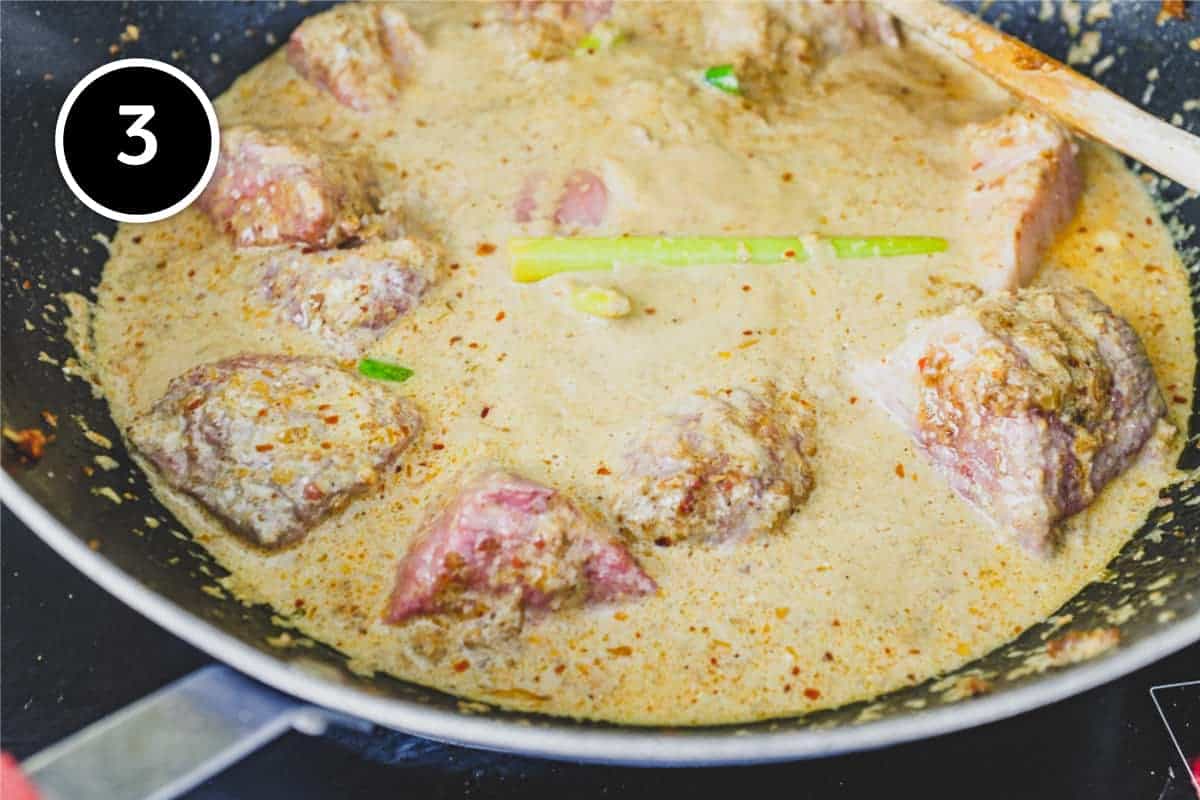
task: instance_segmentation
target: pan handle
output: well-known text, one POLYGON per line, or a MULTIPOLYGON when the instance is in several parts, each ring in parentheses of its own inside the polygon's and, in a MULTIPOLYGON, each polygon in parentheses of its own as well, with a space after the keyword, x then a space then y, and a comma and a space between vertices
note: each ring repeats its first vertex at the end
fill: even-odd
POLYGON ((201 669, 120 710, 27 759, 22 766, 46 800, 167 800, 183 793, 291 729, 318 736, 333 719, 343 723, 341 716, 299 701, 256 682, 225 666, 213 665, 201 669))

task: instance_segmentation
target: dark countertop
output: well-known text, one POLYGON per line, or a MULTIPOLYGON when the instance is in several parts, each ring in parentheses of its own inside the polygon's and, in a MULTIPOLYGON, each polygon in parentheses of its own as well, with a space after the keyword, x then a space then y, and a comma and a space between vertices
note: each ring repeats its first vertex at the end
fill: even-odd
MULTIPOLYGON (((369 797, 384 794, 416 797, 509 796, 690 796, 729 795, 749 785, 785 789, 789 798, 909 796, 930 797, 1195 800, 1184 771, 1148 693, 1151 685, 1200 679, 1200 645, 1195 645, 1126 678, 1038 711, 977 729, 888 749, 809 762, 747 768, 653 770, 559 764, 420 743, 398 734, 363 735, 342 733, 319 739, 291 733, 189 794, 189 799, 369 797)), ((3 747, 21 759, 209 661, 208 657, 123 606, 54 554, 5 508, 0 536, 2 653, 0 741, 3 747)), ((1200 724, 1200 693, 1196 694, 1197 720, 1200 724)))

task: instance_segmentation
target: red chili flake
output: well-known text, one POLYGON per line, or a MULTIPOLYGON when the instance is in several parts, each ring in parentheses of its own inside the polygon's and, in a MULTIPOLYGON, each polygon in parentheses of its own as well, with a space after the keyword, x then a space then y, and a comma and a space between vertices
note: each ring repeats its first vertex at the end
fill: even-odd
POLYGON ((432 450, 443 450, 445 447, 444 443, 436 442, 432 444, 432 450))
POLYGON ((566 670, 566 665, 561 663, 555 666, 554 671, 557 674, 561 674, 566 670))
POLYGON ((449 267, 451 271, 456 271, 461 268, 459 263, 452 263, 449 267))
POLYGON ((450 338, 449 343, 450 345, 454 345, 462 341, 463 336, 454 336, 450 338))
POLYGON ((789 249, 784 252, 785 258, 790 259, 795 258, 796 254, 795 249, 789 249))
POLYGON ((789 172, 784 172, 781 176, 782 182, 791 182, 794 177, 793 173, 789 172))
POLYGON ((298 608, 302 608, 305 604, 305 600, 301 598, 297 598, 294 602, 294 607, 298 608))
POLYGON ((857 403, 859 398, 856 396, 850 396, 849 401, 850 404, 853 405, 857 403))
POLYGON ((904 467, 902 463, 897 463, 895 467, 895 471, 896 475, 900 478, 905 478, 905 471, 904 467))
POLYGON ((801 670, 798 666, 793 666, 791 670, 791 674, 794 676, 798 676, 799 675, 801 670))
POLYGON ((836 619, 833 619, 831 624, 836 627, 840 627, 841 625, 840 620, 836 619))
POLYGON ((1174 395, 1172 398, 1176 404, 1187 404, 1187 398, 1179 395, 1174 395))
POLYGON ((339 420, 339 416, 335 414, 324 417, 323 420, 326 424, 337 424, 339 420))
POLYGON ((455 672, 462 673, 470 667, 470 662, 465 659, 457 661, 452 665, 455 672))
POLYGON ((505 311, 502 310, 497 313, 495 320, 498 322, 505 320, 506 315, 505 311))
POLYGON ((484 406, 481 411, 480 416, 482 418, 487 418, 490 412, 491 408, 488 406, 484 406))
POLYGON ((823 656, 824 661, 833 661, 835 656, 830 652, 826 651, 823 656))
POLYGON ((644 313, 648 315, 654 315, 656 312, 656 308, 652 307, 644 307, 644 313))
POLYGON ((743 292, 747 292, 751 291, 751 286, 747 284, 741 287, 743 292))
POLYGON ((606 476, 611 474, 611 470, 605 466, 601 465, 596 471, 596 474, 606 476))
POLYGON ((805 697, 811 700, 815 700, 819 698, 820 694, 819 690, 812 688, 805 688, 804 693, 805 697))
POLYGON ((475 253, 480 256, 486 256, 495 252, 496 246, 491 243, 485 242, 478 245, 475 253))
POLYGON ((261 452, 267 452, 273 450, 274 445, 270 443, 266 443, 264 444, 260 444, 255 446, 256 451, 261 452))
POLYGON ((654 540, 654 544, 659 547, 668 547, 672 545, 672 540, 668 537, 659 537, 654 540))

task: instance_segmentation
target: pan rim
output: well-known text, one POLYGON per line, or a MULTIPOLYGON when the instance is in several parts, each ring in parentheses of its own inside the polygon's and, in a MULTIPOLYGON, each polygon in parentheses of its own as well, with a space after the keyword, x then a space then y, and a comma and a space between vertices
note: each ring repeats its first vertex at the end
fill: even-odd
POLYGON ((90 548, 6 473, 0 476, 0 500, 55 552, 114 597, 174 635, 245 674, 291 696, 398 731, 456 745, 549 759, 628 766, 706 766, 759 764, 824 757, 894 745, 951 733, 997 721, 1064 699, 1123 676, 1200 640, 1200 612, 1174 621, 1136 643, 1098 660, 1074 665, 1020 687, 894 718, 885 718, 843 727, 751 733, 730 725, 728 731, 674 734, 661 729, 630 726, 596 729, 525 725, 521 722, 438 709, 405 699, 382 697, 330 682, 261 652, 160 595, 90 548))

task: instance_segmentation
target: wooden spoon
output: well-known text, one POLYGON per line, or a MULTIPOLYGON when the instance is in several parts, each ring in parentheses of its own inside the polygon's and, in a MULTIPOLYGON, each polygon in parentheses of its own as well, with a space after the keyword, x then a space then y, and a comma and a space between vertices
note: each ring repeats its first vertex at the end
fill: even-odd
POLYGON ((934 0, 875 0, 879 6, 1011 90, 1082 133, 1110 145, 1190 189, 1200 192, 1200 139, 1149 114, 1058 61, 958 9, 934 0))

